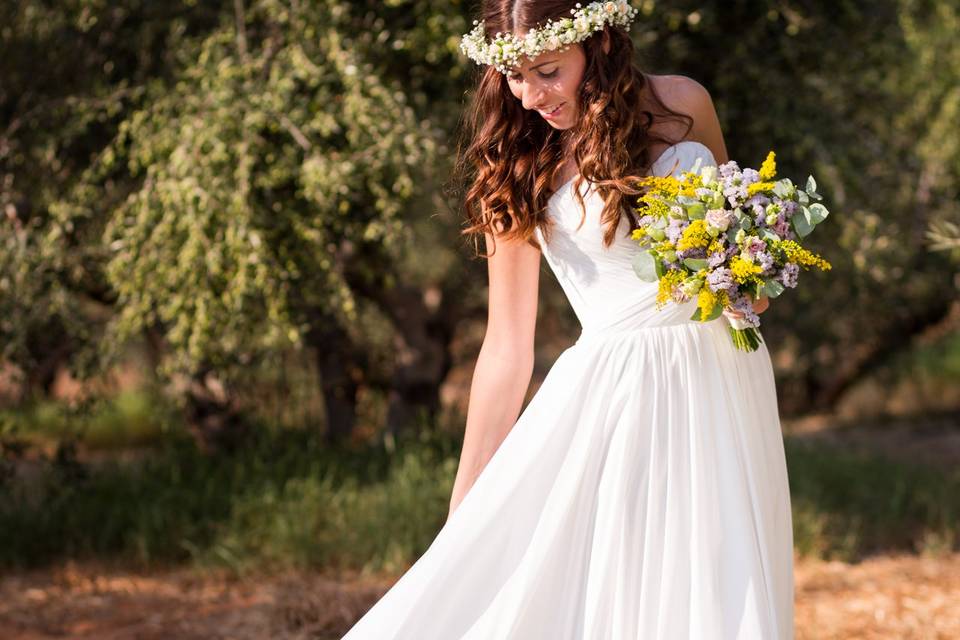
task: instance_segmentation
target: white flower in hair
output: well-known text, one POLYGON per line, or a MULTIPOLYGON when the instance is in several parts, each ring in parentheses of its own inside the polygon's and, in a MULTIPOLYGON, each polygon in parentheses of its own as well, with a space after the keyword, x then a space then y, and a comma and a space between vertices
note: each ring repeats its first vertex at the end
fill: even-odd
POLYGON ((560 49, 565 50, 566 46, 584 40, 595 32, 604 29, 607 24, 628 28, 639 11, 624 0, 619 1, 592 2, 583 8, 579 2, 571 12, 573 18, 563 18, 557 21, 549 20, 542 26, 532 29, 522 38, 498 32, 491 41, 487 43, 484 21, 473 20, 475 27, 461 38, 460 48, 463 53, 478 63, 492 65, 503 74, 520 65, 521 55, 532 59, 544 52, 560 49))

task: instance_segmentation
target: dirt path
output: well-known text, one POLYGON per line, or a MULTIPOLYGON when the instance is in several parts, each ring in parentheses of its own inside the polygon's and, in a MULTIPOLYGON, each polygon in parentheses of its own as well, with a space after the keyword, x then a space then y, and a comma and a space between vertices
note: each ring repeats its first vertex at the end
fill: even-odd
MULTIPOLYGON (((146 574, 111 568, 71 564, 61 569, 23 573, 0 578, 0 628, 9 640, 40 640, 69 638, 106 640, 215 639, 335 639, 389 587, 390 577, 370 578, 345 577, 339 581, 315 574, 235 578, 216 573, 201 574, 184 569, 146 574)), ((854 565, 805 560, 796 562, 796 616, 798 640, 946 639, 960 637, 960 553, 938 558, 907 556, 879 557, 854 565)))

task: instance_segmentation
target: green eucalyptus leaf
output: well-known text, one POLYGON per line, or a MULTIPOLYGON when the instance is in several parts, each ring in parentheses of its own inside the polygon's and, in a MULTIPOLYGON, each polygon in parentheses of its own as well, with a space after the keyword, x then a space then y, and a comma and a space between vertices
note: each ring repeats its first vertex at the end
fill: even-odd
POLYGON ((705 214, 705 205, 699 202, 686 208, 688 216, 691 220, 695 220, 704 218, 705 214))
POLYGON ((785 288, 779 281, 772 279, 765 281, 762 291, 762 293, 772 299, 777 297, 783 292, 785 288))
POLYGON ((660 258, 655 258, 655 264, 656 274, 658 278, 663 277, 666 272, 666 268, 663 262, 660 258))
POLYGON ((683 260, 683 264, 692 271, 696 271, 707 268, 708 262, 706 259, 700 259, 688 258, 683 260))
POLYGON ((802 238, 810 234, 813 229, 813 225, 809 221, 808 217, 809 213, 805 206, 803 210, 796 212, 791 218, 791 224, 796 234, 802 238))
POLYGON ((659 277, 657 265, 657 261, 652 251, 646 250, 637 252, 632 259, 632 265, 635 272, 642 281, 649 282, 656 282, 659 277))
POLYGON ((775 233, 775 232, 768 228, 761 229, 760 235, 761 239, 771 242, 774 241, 781 240, 780 236, 775 233))
POLYGON ((829 212, 825 206, 819 203, 815 203, 809 207, 809 221, 814 225, 821 223, 829 216, 829 212))

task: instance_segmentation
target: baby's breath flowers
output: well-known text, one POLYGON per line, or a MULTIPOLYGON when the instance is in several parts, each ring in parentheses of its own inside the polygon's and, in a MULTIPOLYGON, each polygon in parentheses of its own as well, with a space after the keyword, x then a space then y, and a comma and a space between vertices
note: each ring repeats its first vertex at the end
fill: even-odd
POLYGON ((571 12, 571 17, 548 21, 542 26, 532 29, 521 38, 509 33, 497 33, 490 42, 486 41, 485 25, 483 21, 474 21, 475 27, 461 38, 460 48, 462 52, 477 63, 493 65, 500 72, 506 74, 521 64, 521 55, 533 59, 545 51, 566 50, 570 45, 584 40, 595 32, 601 30, 608 24, 628 28, 639 11, 624 0, 592 2, 584 7, 579 2, 571 12))
POLYGON ((744 351, 755 351, 760 343, 758 314, 753 309, 753 301, 763 296, 775 298, 787 288, 795 288, 800 268, 830 270, 830 263, 801 246, 798 239, 806 236, 830 213, 820 201, 812 175, 801 190, 787 178, 776 180, 775 154, 771 150, 759 171, 748 168, 741 170, 736 162, 700 168, 699 163, 679 177, 646 177, 639 183, 645 190, 638 203, 639 226, 630 236, 644 248, 634 257, 634 269, 642 280, 659 283, 656 305, 660 309, 670 301, 682 303, 695 298, 698 306, 690 320, 707 321, 715 319, 727 308, 744 313, 743 319, 728 319, 734 344, 744 351))

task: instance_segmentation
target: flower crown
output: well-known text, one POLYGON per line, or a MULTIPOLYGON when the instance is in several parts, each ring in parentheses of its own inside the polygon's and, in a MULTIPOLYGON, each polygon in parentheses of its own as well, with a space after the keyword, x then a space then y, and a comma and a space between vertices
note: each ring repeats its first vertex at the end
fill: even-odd
POLYGON ((475 28, 461 38, 460 50, 479 64, 490 64, 502 73, 508 73, 511 69, 520 65, 520 58, 523 54, 532 59, 546 51, 565 50, 572 44, 582 41, 611 23, 627 29, 639 11, 624 0, 592 2, 583 8, 579 2, 571 11, 572 17, 548 21, 542 26, 530 30, 523 38, 498 32, 492 41, 487 43, 485 38, 484 21, 474 21, 475 28))

